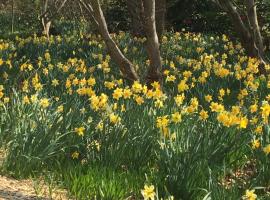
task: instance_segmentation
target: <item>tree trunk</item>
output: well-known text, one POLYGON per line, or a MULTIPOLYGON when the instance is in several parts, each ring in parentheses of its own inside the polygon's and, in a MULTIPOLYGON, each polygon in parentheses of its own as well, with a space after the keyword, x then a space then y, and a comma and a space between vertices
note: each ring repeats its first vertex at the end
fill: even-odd
POLYGON ((50 31, 51 23, 52 23, 48 18, 44 18, 42 19, 43 31, 44 34, 49 40, 50 36, 50 31))
POLYGON ((267 74, 265 67, 265 66, 267 62, 265 58, 265 50, 263 40, 261 33, 260 27, 259 26, 257 12, 257 8, 254 0, 246 0, 247 11, 247 15, 249 20, 251 31, 255 45, 256 52, 256 56, 255 57, 259 58, 261 62, 259 66, 259 69, 260 73, 265 74, 267 74))
POLYGON ((166 10, 166 0, 156 0, 156 9, 155 7, 156 13, 156 27, 159 40, 161 41, 162 36, 165 28, 166 10))
POLYGON ((50 30, 52 23, 52 22, 55 17, 61 10, 65 5, 68 0, 57 1, 51 1, 49 7, 49 0, 42 0, 42 4, 41 15, 40 14, 41 21, 43 28, 43 32, 47 37, 48 39, 50 36, 50 30), (56 3, 54 4, 52 4, 52 2, 56 3))
POLYGON ((88 10, 93 18, 101 35, 104 40, 108 50, 109 54, 114 62, 118 65, 122 73, 125 78, 133 81, 138 80, 138 76, 132 64, 123 54, 114 41, 111 37, 109 33, 105 19, 100 5, 99 0, 91 0, 92 10, 88 10))
POLYGON ((257 16, 256 8, 254 0, 246 0, 247 6, 247 11, 248 19, 249 23, 247 24, 244 23, 239 13, 236 8, 230 0, 219 0, 217 1, 221 8, 225 10, 232 20, 232 22, 234 26, 236 31, 239 35, 240 40, 247 53, 247 55, 254 58, 258 58, 261 62, 260 66, 259 67, 260 73, 265 74, 266 74, 265 66, 266 62, 264 56, 264 51, 263 42, 258 23, 257 16))
POLYGON ((147 73, 146 78, 147 85, 151 87, 151 83, 155 82, 156 81, 161 83, 161 71, 162 65, 159 47, 159 42, 156 30, 155 11, 155 0, 142 0, 143 4, 143 9, 144 21, 143 19, 144 24, 144 28, 147 39, 146 47, 148 54, 150 62, 150 65, 147 73))
MULTIPOLYGON (((143 11, 143 5, 142 0, 126 0, 128 9, 129 14, 130 12, 131 22, 131 28, 133 36, 144 37, 145 35, 143 24, 144 19, 142 11, 143 11)), ((166 0, 156 0, 155 10, 156 24, 156 29, 158 36, 159 39, 161 39, 163 33, 165 28, 166 10, 166 0)))
POLYGON ((51 21, 49 18, 48 13, 48 8, 49 0, 43 0, 42 3, 41 19, 41 21, 43 28, 43 33, 49 40, 50 33, 51 21))
POLYGON ((234 26, 236 30, 240 37, 240 40, 244 48, 246 49, 247 53, 250 57, 254 57, 257 56, 256 45, 256 44, 252 35, 249 31, 248 29, 243 22, 240 15, 236 10, 236 8, 233 8, 232 5, 229 7, 230 11, 230 15, 233 21, 234 26))
POLYGON ((248 17, 252 31, 254 39, 256 43, 257 49, 258 47, 258 52, 261 57, 264 57, 264 46, 262 37, 260 29, 258 22, 257 11, 256 5, 254 1, 255 0, 246 0, 247 7, 247 11, 248 17))

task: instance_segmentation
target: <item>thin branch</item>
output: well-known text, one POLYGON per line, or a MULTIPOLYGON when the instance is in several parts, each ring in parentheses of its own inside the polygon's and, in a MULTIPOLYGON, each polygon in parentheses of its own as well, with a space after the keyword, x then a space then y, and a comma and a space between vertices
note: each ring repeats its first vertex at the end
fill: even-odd
POLYGON ((223 0, 211 0, 218 5, 218 7, 226 12, 228 12, 228 8, 227 10, 226 6, 223 6, 225 5, 220 2, 221 1, 223 0))
POLYGON ((88 12, 87 12, 93 20, 97 27, 99 27, 99 24, 96 18, 95 18, 93 9, 91 5, 84 2, 84 0, 78 0, 79 2, 88 12))
MULTIPOLYGON (((51 12, 54 13, 50 16, 46 16, 49 18, 53 19, 61 10, 64 6, 68 0, 64 0, 64 2, 63 0, 61 4, 55 11, 51 12)), ((39 17, 39 18, 43 18, 44 17, 48 14, 50 14, 50 10, 48 8, 48 2, 47 0, 47 5, 45 10, 44 11, 39 17)), ((55 4, 54 8, 58 7, 56 5, 55 4)))

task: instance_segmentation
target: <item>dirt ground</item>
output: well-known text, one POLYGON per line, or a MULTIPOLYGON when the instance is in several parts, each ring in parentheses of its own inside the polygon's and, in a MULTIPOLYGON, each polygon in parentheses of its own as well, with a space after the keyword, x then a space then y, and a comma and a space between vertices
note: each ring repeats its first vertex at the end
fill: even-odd
POLYGON ((57 191, 59 190, 54 191, 52 195, 49 195, 49 190, 45 185, 40 188, 40 191, 37 192, 34 188, 33 181, 31 180, 17 180, 10 178, 2 176, 0 176, 0 200, 47 200, 51 199, 56 200, 67 200, 66 193, 65 191, 57 191))
MULTIPOLYGON (((41 181, 26 180, 16 180, 7 176, 6 176, 2 175, 0 175, 0 200, 68 200, 67 193, 65 190, 56 189, 52 189, 52 192, 50 192, 50 188, 41 180, 41 181)), ((3 162, 4 158, 4 153, 0 149, 0 167, 3 162)))

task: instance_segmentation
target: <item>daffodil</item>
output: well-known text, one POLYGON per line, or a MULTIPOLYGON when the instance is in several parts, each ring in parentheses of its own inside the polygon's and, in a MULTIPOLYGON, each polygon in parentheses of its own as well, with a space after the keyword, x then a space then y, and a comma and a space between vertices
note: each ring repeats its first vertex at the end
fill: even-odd
POLYGON ((40 99, 39 103, 42 108, 46 108, 49 107, 50 103, 49 104, 49 99, 45 98, 41 98, 43 99, 40 99))
POLYGON ((270 144, 269 144, 263 148, 263 150, 266 155, 270 154, 270 144))
POLYGON ((257 199, 257 195, 255 194, 255 190, 246 190, 244 197, 245 200, 256 200, 257 199))
POLYGON ((179 84, 178 85, 178 90, 179 92, 183 92, 189 89, 189 87, 186 83, 186 80, 181 80, 179 84))
POLYGON ((113 93, 113 98, 117 100, 119 100, 123 95, 123 89, 119 88, 116 88, 113 93))
POLYGON ((185 100, 185 96, 182 92, 182 94, 175 96, 174 99, 177 106, 181 106, 179 105, 183 104, 184 98, 185 100))
POLYGON ((258 139, 254 139, 254 141, 253 139, 251 143, 252 149, 258 149, 260 146, 260 141, 258 139))
POLYGON ((59 81, 57 79, 53 79, 52 82, 52 86, 56 87, 57 86, 59 85, 59 81))
POLYGON ((79 157, 79 152, 76 151, 71 154, 72 159, 78 159, 79 157))
POLYGON ((57 107, 57 112, 59 113, 63 112, 64 108, 64 107, 65 106, 61 105, 57 107))
POLYGON ((177 123, 181 122, 182 118, 180 113, 178 112, 176 112, 172 114, 172 120, 171 118, 172 122, 177 123))
POLYGON ((199 118, 204 121, 209 117, 208 112, 204 110, 201 110, 199 114, 201 116, 199 118))
POLYGON ((82 136, 84 136, 85 128, 82 126, 74 129, 77 135, 82 136))
POLYGON ((130 99, 132 95, 132 93, 130 89, 127 88, 123 90, 123 98, 126 99, 130 99))
POLYGON ((154 200, 156 195, 155 191, 155 187, 153 185, 147 186, 149 185, 145 185, 143 190, 141 190, 141 194, 143 195, 144 200, 154 200))
POLYGON ((117 115, 113 113, 112 113, 109 115, 110 121, 112 124, 116 124, 120 122, 121 120, 121 118, 117 115))

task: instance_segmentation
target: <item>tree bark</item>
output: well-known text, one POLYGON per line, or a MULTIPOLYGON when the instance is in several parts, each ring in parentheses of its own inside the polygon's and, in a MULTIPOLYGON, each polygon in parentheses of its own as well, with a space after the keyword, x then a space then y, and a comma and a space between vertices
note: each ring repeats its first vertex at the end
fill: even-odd
POLYGON ((44 18, 42 19, 43 31, 44 34, 49 40, 50 36, 50 28, 52 23, 48 18, 44 18))
POLYGON ((257 12, 256 4, 255 4, 254 0, 246 0, 247 8, 247 13, 250 25, 252 30, 251 30, 259 52, 258 52, 263 58, 264 56, 264 46, 262 37, 258 21, 257 12))
POLYGON ((48 39, 49 37, 50 30, 51 24, 51 20, 49 19, 48 12, 48 8, 49 0, 43 0, 42 3, 42 7, 41 20, 43 28, 43 29, 44 36, 45 34, 48 39))
POLYGON ((49 0, 42 0, 42 4, 41 15, 40 14, 41 21, 43 28, 43 32, 47 37, 48 39, 50 36, 50 30, 52 23, 52 22, 55 17, 61 10, 65 5, 68 0, 63 0, 60 5, 56 5, 60 2, 58 1, 54 1, 54 5, 52 7, 51 3, 52 4, 51 2, 49 7, 49 0))
POLYGON ((254 0, 246 0, 247 13, 248 19, 248 23, 245 24, 241 18, 241 17, 237 9, 230 0, 217 0, 218 5, 227 12, 227 13, 230 17, 237 33, 238 33, 241 43, 245 49, 247 53, 248 56, 259 59, 261 63, 259 67, 260 73, 265 74, 266 74, 266 72, 265 67, 266 61, 264 57, 264 49, 263 42, 259 26, 258 24, 256 6, 254 0))
POLYGON ((93 18, 96 25, 107 47, 109 54, 114 62, 119 66, 120 70, 125 78, 130 80, 133 81, 140 79, 135 71, 133 64, 125 57, 114 41, 110 35, 108 30, 106 21, 101 8, 99 0, 90 0, 91 4, 88 4, 81 0, 80 1, 87 10, 92 18, 93 18))
POLYGON ((146 47, 148 54, 150 62, 150 64, 146 77, 146 81, 148 86, 151 87, 151 83, 155 82, 156 81, 160 83, 161 83, 161 71, 162 65, 159 47, 159 43, 158 36, 156 31, 155 10, 155 0, 142 0, 143 3, 144 29, 147 39, 146 47))
POLYGON ((252 57, 258 56, 257 55, 256 48, 256 44, 253 37, 249 30, 246 26, 241 18, 240 14, 238 12, 231 2, 226 0, 226 1, 223 0, 224 3, 225 1, 225 6, 226 6, 228 10, 228 14, 229 14, 233 22, 233 24, 236 30, 240 37, 240 40, 243 46, 246 50, 248 55, 252 57))
MULTIPOLYGON (((130 12, 131 22, 131 31, 134 36, 143 37, 145 36, 145 32, 144 30, 143 23, 144 17, 142 12, 143 10, 143 5, 142 0, 126 0, 128 9, 129 14, 130 12)), ((158 35, 158 37, 160 40, 162 36, 165 29, 166 9, 166 0, 156 0, 155 7, 156 26, 156 30, 158 35)))

